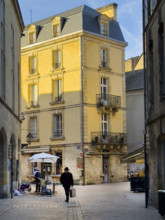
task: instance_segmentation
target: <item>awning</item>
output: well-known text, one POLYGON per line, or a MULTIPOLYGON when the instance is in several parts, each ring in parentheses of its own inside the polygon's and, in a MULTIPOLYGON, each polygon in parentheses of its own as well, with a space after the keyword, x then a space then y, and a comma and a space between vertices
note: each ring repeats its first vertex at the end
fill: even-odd
POLYGON ((127 154, 121 158, 121 163, 143 163, 144 161, 144 147, 142 147, 134 151, 127 154))
POLYGON ((41 146, 37 147, 28 147, 24 148, 21 150, 23 154, 24 153, 36 153, 49 152, 50 150, 50 146, 41 146))

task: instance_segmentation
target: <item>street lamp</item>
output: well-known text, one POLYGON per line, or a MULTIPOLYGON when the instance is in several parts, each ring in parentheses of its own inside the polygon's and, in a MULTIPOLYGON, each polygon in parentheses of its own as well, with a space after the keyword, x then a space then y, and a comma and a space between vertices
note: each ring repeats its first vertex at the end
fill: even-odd
POLYGON ((26 137, 26 141, 28 144, 29 146, 31 144, 31 140, 33 136, 32 135, 30 132, 26 137))

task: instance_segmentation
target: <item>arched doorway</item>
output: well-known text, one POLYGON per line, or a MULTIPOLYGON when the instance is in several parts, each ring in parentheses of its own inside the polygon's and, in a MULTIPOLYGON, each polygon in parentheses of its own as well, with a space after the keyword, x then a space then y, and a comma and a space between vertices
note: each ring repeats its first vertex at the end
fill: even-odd
POLYGON ((2 128, 0 131, 0 198, 4 198, 8 196, 7 181, 7 155, 6 150, 7 152, 6 143, 7 143, 6 138, 6 134, 4 129, 2 128))

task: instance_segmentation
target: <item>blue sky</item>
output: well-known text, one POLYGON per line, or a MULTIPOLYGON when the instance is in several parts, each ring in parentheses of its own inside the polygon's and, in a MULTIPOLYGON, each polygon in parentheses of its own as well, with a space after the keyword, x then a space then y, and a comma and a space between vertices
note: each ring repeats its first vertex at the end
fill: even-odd
POLYGON ((85 4, 95 9, 112 3, 118 3, 117 17, 125 39, 128 44, 125 51, 125 60, 135 56, 141 55, 142 51, 142 0, 18 0, 19 2, 25 25, 29 24, 31 21, 30 10, 32 10, 32 22, 34 22, 42 19, 56 14, 78 6, 85 4))

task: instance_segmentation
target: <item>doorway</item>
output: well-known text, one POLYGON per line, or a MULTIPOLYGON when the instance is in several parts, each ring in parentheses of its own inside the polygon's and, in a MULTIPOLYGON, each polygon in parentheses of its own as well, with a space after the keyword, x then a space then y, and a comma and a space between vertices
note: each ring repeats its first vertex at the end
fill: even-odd
POLYGON ((104 183, 108 183, 109 181, 109 162, 108 164, 109 155, 107 154, 103 154, 103 169, 104 179, 104 183))

